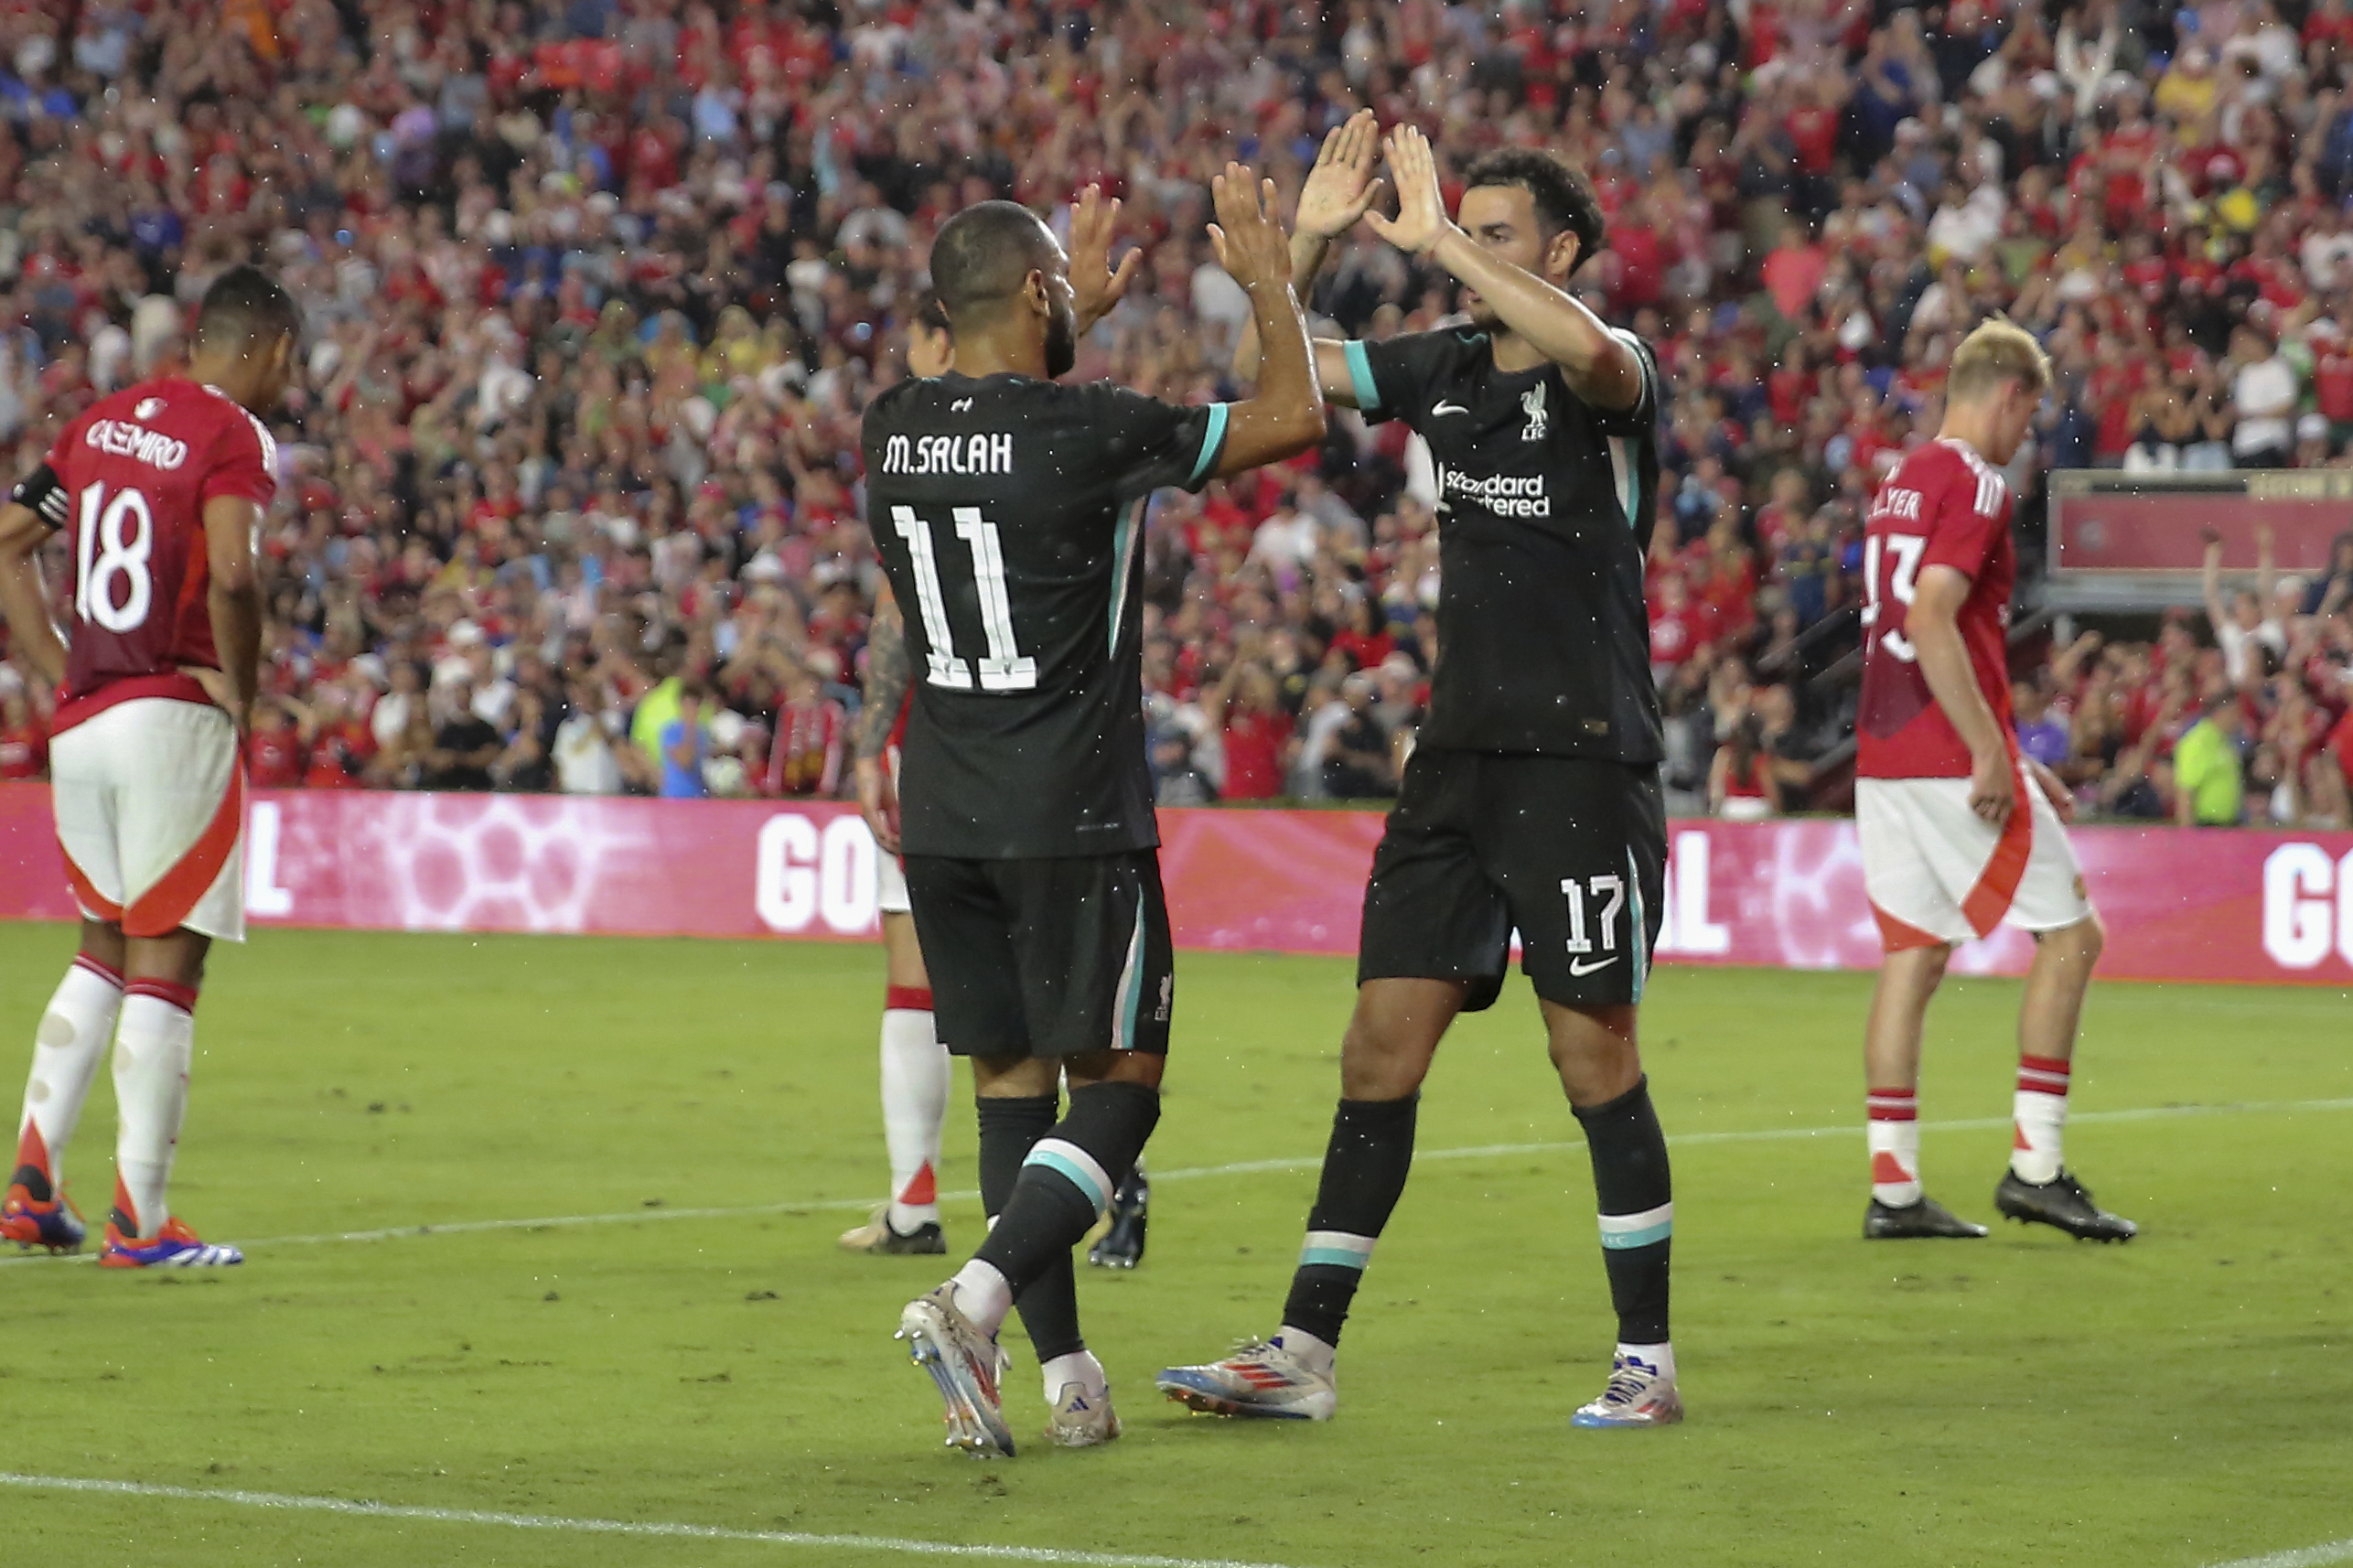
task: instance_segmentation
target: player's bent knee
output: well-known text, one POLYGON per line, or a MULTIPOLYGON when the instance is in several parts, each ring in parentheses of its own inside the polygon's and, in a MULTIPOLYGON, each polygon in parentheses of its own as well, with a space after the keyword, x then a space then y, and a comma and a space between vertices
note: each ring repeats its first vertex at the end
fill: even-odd
POLYGON ((973 1057, 972 1060, 975 1092, 979 1098, 1028 1098, 1058 1093, 1062 1064, 1058 1058, 1020 1056, 973 1057))
POLYGON ((2052 950, 2061 959, 2089 967, 2096 962, 2104 951, 2105 942, 2104 928, 2097 914, 2091 914, 2072 925, 2036 934, 2037 941, 2052 950))

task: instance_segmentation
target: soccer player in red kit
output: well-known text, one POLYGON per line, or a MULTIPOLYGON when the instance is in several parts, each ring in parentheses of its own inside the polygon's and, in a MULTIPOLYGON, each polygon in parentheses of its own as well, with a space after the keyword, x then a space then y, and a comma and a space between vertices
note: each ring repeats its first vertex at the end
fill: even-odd
POLYGON ((0 516, 0 605, 23 658, 59 688, 50 756, 54 811, 70 883, 84 916, 81 949, 39 1023, 15 1170, 0 1205, 0 1238, 62 1252, 79 1248, 85 1228, 62 1196, 62 1156, 110 1040, 119 1110, 117 1181, 100 1262, 115 1268, 210 1266, 242 1262, 237 1249, 205 1243, 168 1209, 167 1187, 186 1104, 196 1000, 210 941, 243 940, 241 737, 255 693, 263 610, 254 575, 254 536, 275 489, 275 446, 258 415, 276 407, 290 378, 301 325, 292 296, 260 271, 241 265, 215 281, 200 306, 188 377, 154 380, 100 401, 59 435, 46 461, 16 485, 0 516), (66 533, 73 572, 70 641, 50 620, 37 556, 49 533, 66 533))
POLYGON ((1877 494, 1865 527, 1864 668, 1859 716, 1856 807, 1865 886, 1886 944, 1867 1026, 1865 1050, 1873 1195, 1865 1217, 1865 1238, 1984 1237, 1985 1228, 1957 1218, 1922 1192, 1918 1155, 1917 1084, 1924 1015, 1956 943, 1988 935, 2004 921, 2032 932, 2037 947, 2022 997, 2013 1159, 1994 1195, 1997 1210, 2014 1219, 2048 1224, 2083 1240, 2126 1240, 2137 1232, 2133 1222, 2102 1211, 2061 1163, 2061 1134, 2079 1018, 2103 937, 2063 827, 2072 805, 2059 780, 2019 751, 2011 715, 2005 634, 2015 574, 2010 494, 1997 468, 2013 459, 2051 381, 2047 359, 2029 333, 1999 317, 1981 325, 1956 349, 1948 376, 1946 414, 1937 440, 1907 455, 1877 494))

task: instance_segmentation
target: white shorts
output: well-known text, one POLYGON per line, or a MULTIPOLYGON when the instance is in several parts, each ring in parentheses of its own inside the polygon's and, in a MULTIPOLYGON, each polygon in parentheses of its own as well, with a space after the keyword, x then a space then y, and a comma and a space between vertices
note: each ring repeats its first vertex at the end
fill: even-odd
POLYGON ((2033 932, 2074 926, 2093 913, 2079 866, 2057 811, 2029 775, 2020 768, 2018 808, 1999 829, 1971 811, 1968 779, 1857 779, 1856 813, 1865 888, 1888 950, 1963 941, 1986 936, 2003 922, 2033 932))
POLYGON ((911 915, 911 905, 901 857, 877 847, 878 889, 878 909, 884 915, 911 915))
POLYGON ((119 923, 129 937, 157 937, 183 927, 216 940, 243 940, 242 867, 243 772, 235 730, 227 714, 216 707, 167 698, 137 698, 105 708, 53 738, 50 750, 54 817, 71 888, 86 917, 119 923))

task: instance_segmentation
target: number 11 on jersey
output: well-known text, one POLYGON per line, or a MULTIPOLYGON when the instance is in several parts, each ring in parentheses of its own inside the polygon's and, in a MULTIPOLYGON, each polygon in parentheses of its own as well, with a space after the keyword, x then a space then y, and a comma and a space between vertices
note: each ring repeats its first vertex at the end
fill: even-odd
MULTIPOLYGON (((999 530, 975 507, 952 508, 954 532, 966 543, 988 652, 977 660, 979 690, 994 693, 1035 690, 1038 681, 1036 658, 1018 653, 999 530)), ((949 620, 940 564, 929 524, 904 505, 892 507, 894 528, 909 547, 927 646, 927 680, 933 685, 962 691, 975 688, 972 662, 956 654, 949 620)))

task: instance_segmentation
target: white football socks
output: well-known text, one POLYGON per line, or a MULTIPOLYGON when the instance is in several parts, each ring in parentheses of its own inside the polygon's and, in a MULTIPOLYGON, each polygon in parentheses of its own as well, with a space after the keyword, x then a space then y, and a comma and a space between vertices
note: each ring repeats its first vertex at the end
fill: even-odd
POLYGON ((1308 1369, 1327 1377, 1332 1375, 1336 1363, 1336 1347, 1305 1331, 1285 1323, 1273 1341, 1308 1369))
POLYGON ((1867 1095, 1867 1132, 1874 1198, 1885 1206, 1906 1208, 1921 1200, 1916 1090, 1909 1089, 1872 1089, 1867 1095))
POLYGON ((155 1237, 170 1215, 166 1193, 187 1102, 188 1072, 192 1055, 194 992, 164 983, 134 980, 128 987, 121 1011, 113 1073, 120 1117, 117 1147, 117 1206, 125 1208, 142 1237, 155 1237))
POLYGON ((1108 1393, 1107 1375, 1099 1359, 1089 1350, 1083 1349, 1048 1359, 1041 1365, 1046 1402, 1051 1407, 1058 1404, 1062 1389, 1071 1383, 1079 1383, 1089 1397, 1100 1402, 1108 1393))
POLYGON ((2015 1129, 2011 1169, 2023 1181, 2038 1185, 2055 1180, 2062 1165, 2062 1141, 2070 1080, 2070 1062, 2061 1059, 2022 1055, 2014 1103, 2015 1129))
POLYGON ((1676 1376, 1675 1359, 1671 1343, 1639 1345, 1619 1342, 1616 1348, 1617 1356, 1636 1359, 1657 1369, 1665 1380, 1672 1382, 1676 1376))
POLYGON ((967 1262, 951 1279, 955 1307, 982 1332, 994 1338, 1012 1307, 1012 1292, 1008 1282, 996 1267, 977 1258, 967 1262))
POLYGON ((946 1110, 952 1081, 951 1058, 938 1042, 929 991, 892 986, 882 1019, 880 1036, 880 1083, 893 1197, 886 1219, 893 1230, 903 1235, 939 1219, 936 1176, 946 1110))
POLYGON ((86 956, 78 956, 59 983, 39 1022, 21 1118, 17 1165, 38 1165, 49 1178, 52 1197, 60 1187, 63 1157, 115 1028, 124 1000, 123 977, 86 956))

